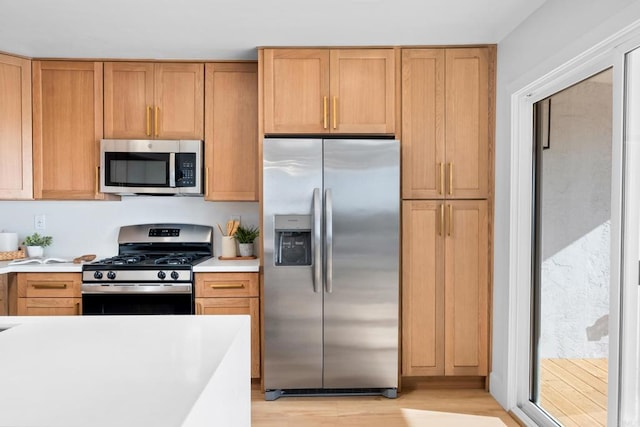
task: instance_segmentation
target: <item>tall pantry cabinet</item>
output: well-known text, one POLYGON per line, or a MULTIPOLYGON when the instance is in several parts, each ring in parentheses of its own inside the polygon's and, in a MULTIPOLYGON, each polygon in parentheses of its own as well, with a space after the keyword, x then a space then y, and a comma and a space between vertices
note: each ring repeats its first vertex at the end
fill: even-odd
POLYGON ((403 220, 402 224, 403 338, 402 373, 406 376, 487 376, 489 355, 490 237, 493 164, 493 120, 495 46, 466 48, 402 49, 402 196, 403 220))

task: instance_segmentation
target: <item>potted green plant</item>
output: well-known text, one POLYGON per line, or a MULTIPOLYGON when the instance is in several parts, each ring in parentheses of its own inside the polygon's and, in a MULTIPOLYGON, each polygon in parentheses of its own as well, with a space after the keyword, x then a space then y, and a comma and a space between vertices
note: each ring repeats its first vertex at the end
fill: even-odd
POLYGON ((239 247, 240 256, 252 256, 253 254, 254 241, 259 235, 259 229, 254 226, 242 227, 244 226, 239 226, 235 232, 234 236, 238 243, 239 247))
POLYGON ((36 232, 31 235, 26 237, 23 243, 27 248, 27 255, 30 257, 42 257, 44 253, 44 247, 51 245, 52 241, 52 236, 43 236, 36 232))

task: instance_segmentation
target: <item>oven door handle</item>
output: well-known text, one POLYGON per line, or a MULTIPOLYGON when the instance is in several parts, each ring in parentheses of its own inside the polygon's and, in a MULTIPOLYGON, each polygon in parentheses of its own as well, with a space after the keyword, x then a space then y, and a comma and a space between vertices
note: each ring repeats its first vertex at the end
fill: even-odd
POLYGON ((124 284, 112 285, 88 284, 84 283, 81 288, 81 293, 84 294, 139 294, 191 294, 193 287, 191 283, 187 283, 178 285, 165 286, 161 285, 141 284, 124 284))
POLYGON ((176 187, 176 156, 174 152, 170 152, 172 153, 169 153, 169 187, 174 188, 176 187))

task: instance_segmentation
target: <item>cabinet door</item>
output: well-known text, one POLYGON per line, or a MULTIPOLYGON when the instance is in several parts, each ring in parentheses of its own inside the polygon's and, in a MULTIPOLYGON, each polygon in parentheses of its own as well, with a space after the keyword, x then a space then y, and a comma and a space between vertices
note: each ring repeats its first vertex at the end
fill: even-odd
POLYGON ((196 288, 195 293, 198 298, 236 297, 257 297, 259 293, 258 277, 258 273, 243 273, 239 272, 227 273, 197 273, 195 276, 195 284, 196 288))
POLYGON ((444 375, 444 230, 443 203, 434 201, 406 201, 402 203, 403 209, 402 240, 403 249, 402 264, 402 322, 403 326, 402 337, 402 373, 407 376, 444 375))
POLYGON ((33 195, 32 168, 31 89, 31 61, 24 59, 0 54, 0 108, 0 199, 31 199, 33 195))
POLYGON ((402 162, 403 166, 402 183, 402 198, 409 199, 443 198, 445 189, 444 175, 445 171, 445 53, 445 49, 403 49, 402 54, 402 162))
POLYGON ((77 315, 82 315, 82 298, 18 298, 18 311, 17 315, 22 316, 54 316, 58 315, 62 316, 77 315))
POLYGON ((488 260, 489 253, 487 200, 471 200, 446 202, 445 211, 446 233, 445 250, 445 375, 465 375, 486 376, 488 369, 488 298, 489 294, 488 273, 488 260))
POLYGON ((7 274, 0 274, 0 316, 6 316, 9 314, 8 303, 8 285, 7 274))
POLYGON ((255 378, 260 377, 260 337, 259 314, 259 299, 255 297, 247 298, 196 298, 196 314, 205 315, 220 315, 249 314, 251 317, 251 376, 255 378))
POLYGON ((330 63, 331 107, 331 132, 340 133, 386 134, 393 134, 395 130, 395 55, 393 49, 333 49, 331 53, 330 63))
POLYGON ((205 87, 205 200, 216 201, 258 201, 258 144, 257 63, 210 63, 206 64, 205 87))
POLYGON ((101 199, 105 197, 99 192, 99 142, 102 137, 103 109, 103 85, 102 62, 44 61, 33 61, 33 145, 34 167, 34 196, 38 199, 101 199))
POLYGON ((311 133, 318 134, 329 132, 329 49, 264 49, 264 79, 263 83, 264 97, 264 134, 286 133, 299 134, 311 133))
POLYGON ((155 67, 155 84, 154 137, 160 139, 191 139, 202 140, 204 136, 204 63, 157 63, 155 67))
POLYGON ((489 65, 487 48, 446 49, 446 128, 445 137, 447 165, 447 198, 488 198, 489 122, 489 65))
POLYGON ((154 63, 122 62, 106 62, 104 66, 104 130, 105 138, 137 139, 145 139, 152 138, 152 121, 154 109, 154 63))

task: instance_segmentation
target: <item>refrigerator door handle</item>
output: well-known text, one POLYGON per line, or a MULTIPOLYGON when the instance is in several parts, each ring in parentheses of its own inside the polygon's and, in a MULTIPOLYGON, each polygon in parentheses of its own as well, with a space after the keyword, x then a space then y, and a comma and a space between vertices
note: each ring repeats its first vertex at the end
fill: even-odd
POLYGON ((322 258, 321 247, 321 232, 322 202, 319 188, 315 188, 313 192, 313 235, 314 243, 313 248, 314 252, 313 284, 314 292, 318 294, 321 281, 322 258))
POLYGON ((333 212, 332 203, 332 193, 331 189, 326 189, 325 192, 325 259, 326 263, 325 272, 325 289, 327 293, 331 293, 333 288, 332 278, 333 262, 333 224, 332 216, 333 212))

